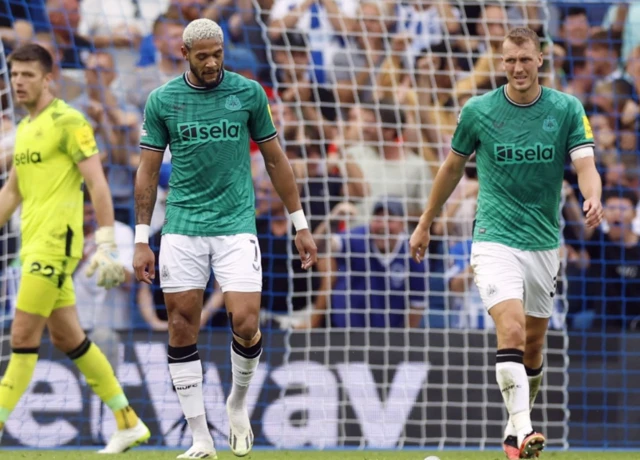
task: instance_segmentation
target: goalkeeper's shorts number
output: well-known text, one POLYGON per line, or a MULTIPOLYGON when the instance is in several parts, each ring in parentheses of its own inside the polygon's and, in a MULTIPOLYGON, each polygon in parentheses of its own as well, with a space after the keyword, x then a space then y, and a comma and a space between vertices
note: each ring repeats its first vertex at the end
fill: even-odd
POLYGON ((50 278, 54 276, 55 272, 55 268, 50 265, 43 265, 39 262, 34 262, 31 264, 30 273, 33 274, 39 274, 46 277, 50 278))

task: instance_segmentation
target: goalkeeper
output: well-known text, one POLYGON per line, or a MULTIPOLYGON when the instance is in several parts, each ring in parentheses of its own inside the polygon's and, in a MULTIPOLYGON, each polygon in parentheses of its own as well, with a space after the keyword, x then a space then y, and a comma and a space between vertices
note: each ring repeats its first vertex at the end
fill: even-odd
POLYGON ((462 110, 452 142, 451 152, 437 174, 427 208, 410 240, 411 251, 416 260, 422 260, 429 241, 429 229, 435 217, 462 177, 468 157, 475 151, 480 189, 471 256, 474 277, 484 305, 495 322, 497 335, 496 376, 509 416, 503 446, 509 459, 537 457, 545 444, 545 437, 533 429, 529 413, 542 381, 543 347, 553 304, 559 265, 559 208, 566 158, 570 157, 578 175, 579 186, 584 198, 585 225, 596 228, 602 220, 601 180, 595 166, 593 134, 581 103, 574 97, 539 85, 538 70, 543 63, 539 40, 535 32, 526 28, 514 28, 503 41, 503 63, 508 83, 499 89, 469 100, 462 110))
POLYGON ((0 382, 0 435, 9 416, 28 386, 36 366, 44 326, 49 329, 53 344, 73 360, 92 389, 114 413, 118 429, 101 453, 120 453, 149 439, 150 432, 131 407, 108 361, 99 348, 88 339, 80 326, 76 310, 72 275, 82 255, 83 247, 83 180, 90 193, 100 227, 96 234, 98 249, 89 264, 88 275, 97 272, 99 285, 109 289, 124 282, 124 268, 118 263, 114 234, 114 217, 111 196, 102 168, 92 128, 80 113, 52 95, 49 89, 52 79, 52 58, 47 50, 37 44, 27 44, 17 49, 9 57, 11 80, 17 103, 23 104, 28 114, 17 127, 13 167, 6 183, 0 191, 0 226, 5 224, 20 204, 22 245, 20 254, 22 265, 21 281, 11 333, 12 354, 5 374, 0 382))

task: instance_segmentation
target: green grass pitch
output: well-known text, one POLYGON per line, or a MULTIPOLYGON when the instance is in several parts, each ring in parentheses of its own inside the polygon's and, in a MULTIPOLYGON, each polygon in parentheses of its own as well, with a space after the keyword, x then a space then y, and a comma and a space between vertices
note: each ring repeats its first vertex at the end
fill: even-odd
MULTIPOLYGON (((438 452, 425 450, 360 452, 356 451, 327 451, 323 452, 305 451, 282 451, 258 450, 245 457, 246 460, 421 460, 430 455, 435 455, 441 460, 505 460, 504 455, 500 451, 478 452, 467 451, 461 452, 452 451, 438 452)), ((88 450, 75 451, 71 450, 45 451, 34 451, 20 450, 16 451, 0 450, 0 459, 5 460, 105 460, 104 456, 96 454, 88 450)), ((602 451, 582 452, 564 452, 548 451, 541 455, 540 460, 640 460, 640 452, 610 452, 602 451)), ((174 459, 181 452, 161 450, 159 451, 139 450, 116 456, 108 456, 116 460, 167 460, 174 459)), ((220 452, 217 460, 238 459, 229 452, 220 452)))

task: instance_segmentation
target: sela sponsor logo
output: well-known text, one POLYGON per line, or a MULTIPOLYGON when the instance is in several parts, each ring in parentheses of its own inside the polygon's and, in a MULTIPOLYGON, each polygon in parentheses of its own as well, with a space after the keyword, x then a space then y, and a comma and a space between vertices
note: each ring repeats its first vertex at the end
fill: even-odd
POLYGON ((553 161, 555 154, 555 147, 552 145, 545 145, 541 143, 537 143, 533 145, 521 147, 514 144, 497 144, 493 147, 497 163, 508 164, 539 163, 547 163, 553 161))
POLYGON ((26 152, 16 153, 14 157, 14 165, 16 166, 33 164, 42 163, 42 156, 40 152, 33 151, 27 150, 26 152))
POLYGON ((237 122, 233 122, 226 119, 222 119, 217 122, 210 124, 194 122, 190 123, 181 123, 177 125, 179 135, 181 140, 186 143, 201 143, 208 142, 235 141, 239 140, 240 134, 241 124, 237 122))

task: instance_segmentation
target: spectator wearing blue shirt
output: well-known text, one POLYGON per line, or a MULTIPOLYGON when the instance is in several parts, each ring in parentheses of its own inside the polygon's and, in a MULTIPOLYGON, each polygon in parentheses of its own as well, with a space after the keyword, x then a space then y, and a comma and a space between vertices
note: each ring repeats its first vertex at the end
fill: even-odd
MULTIPOLYGON (((420 326, 426 305, 426 295, 427 277, 425 265, 414 263, 409 254, 405 206, 399 199, 390 197, 382 199, 374 205, 371 219, 368 225, 361 226, 329 237, 330 247, 335 275, 331 292, 329 315, 331 326, 341 328, 414 328, 420 326)), ((327 227, 323 224, 314 232, 318 239, 319 249, 324 249, 328 246, 322 237, 327 227)), ((334 209, 333 216, 340 214, 353 214, 354 210, 351 205, 344 203, 334 209)), ((323 303, 316 302, 316 310, 323 303)))

